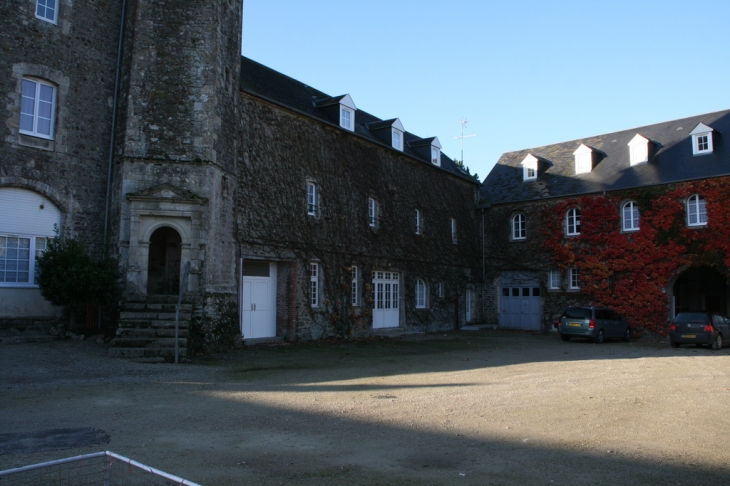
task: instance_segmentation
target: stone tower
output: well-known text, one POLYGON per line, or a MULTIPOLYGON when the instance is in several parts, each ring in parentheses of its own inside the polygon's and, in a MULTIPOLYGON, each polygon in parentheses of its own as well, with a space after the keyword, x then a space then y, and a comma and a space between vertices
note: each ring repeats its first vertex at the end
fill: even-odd
POLYGON ((115 154, 113 222, 126 275, 126 295, 128 299, 144 300, 153 295, 177 295, 185 265, 191 263, 186 289, 192 297, 215 294, 236 295, 235 264, 236 260, 234 203, 236 190, 235 169, 239 141, 238 88, 241 48, 242 0, 188 0, 173 7, 157 0, 128 0, 125 25, 122 86, 115 154))

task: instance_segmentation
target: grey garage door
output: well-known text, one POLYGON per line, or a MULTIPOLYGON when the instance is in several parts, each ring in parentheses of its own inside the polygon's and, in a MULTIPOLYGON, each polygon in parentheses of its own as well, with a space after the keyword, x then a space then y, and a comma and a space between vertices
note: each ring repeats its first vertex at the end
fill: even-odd
POLYGON ((541 330, 541 311, 540 288, 531 286, 511 286, 501 288, 500 307, 500 327, 510 329, 537 330, 541 330))

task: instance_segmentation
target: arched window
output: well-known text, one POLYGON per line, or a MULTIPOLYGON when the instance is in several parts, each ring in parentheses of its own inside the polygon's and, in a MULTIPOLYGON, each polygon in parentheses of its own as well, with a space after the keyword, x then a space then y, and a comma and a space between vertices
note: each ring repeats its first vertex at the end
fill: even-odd
POLYGON ((0 287, 36 287, 36 260, 45 251, 48 240, 54 236, 54 226, 61 227, 61 212, 50 200, 35 192, 26 189, 6 187, 0 189, 0 258, 0 287))
POLYGON ((622 211, 623 231, 634 231, 639 230, 639 211, 637 203, 633 201, 630 201, 623 204, 622 211))
POLYGON ((576 208, 573 208, 567 211, 566 218, 566 234, 570 236, 580 235, 580 210, 576 208))
POLYGON ((426 284, 422 279, 418 278, 416 280, 416 286, 415 290, 416 298, 416 308, 426 308, 427 303, 426 292, 426 284))
POLYGON ((688 226, 702 226, 707 225, 708 219, 706 209, 706 202, 704 197, 697 195, 693 195, 688 198, 686 212, 687 210, 687 216, 688 226))
POLYGON ((522 240, 526 238, 526 223, 525 216, 519 212, 518 214, 514 215, 512 219, 512 240, 522 240))

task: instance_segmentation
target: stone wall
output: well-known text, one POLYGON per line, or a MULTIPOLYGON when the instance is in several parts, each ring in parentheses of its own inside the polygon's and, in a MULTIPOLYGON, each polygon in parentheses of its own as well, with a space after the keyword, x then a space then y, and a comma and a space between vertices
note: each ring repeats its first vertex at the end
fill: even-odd
POLYGON ((298 337, 304 339, 372 332, 369 311, 371 296, 370 280, 374 269, 401 273, 401 327, 427 331, 453 328, 455 320, 464 323, 464 294, 466 286, 476 284, 481 277, 479 247, 480 233, 475 211, 477 185, 422 161, 411 158, 393 149, 360 138, 350 132, 301 115, 247 94, 242 94, 241 106, 243 146, 237 180, 240 186, 237 202, 237 235, 243 256, 294 262, 299 266, 296 323, 298 337), (312 261, 320 262, 323 305, 312 310, 308 298, 309 279, 308 264, 312 261), (361 310, 350 307, 350 277, 353 264, 360 269, 361 310), (427 309, 415 309, 414 281, 418 276, 429 285, 429 305, 427 309), (307 182, 314 182, 320 191, 317 216, 307 216, 307 182), (369 227, 367 206, 370 196, 378 201, 379 213, 377 227, 369 227), (415 209, 420 209, 423 217, 422 235, 415 234, 415 209), (450 221, 452 217, 457 220, 458 242, 452 243, 450 221), (445 297, 439 298, 436 293, 440 281, 445 285, 445 297), (456 300, 459 316, 454 318, 456 300))
POLYGON ((107 175, 107 163, 111 125, 113 87, 121 9, 121 1, 93 2, 58 1, 58 20, 55 24, 35 18, 35 0, 6 0, 0 8, 0 53, 0 121, 0 186, 24 187, 41 193, 53 201, 64 214, 64 226, 94 244, 100 242, 102 234, 107 175), (49 82, 57 88, 54 140, 21 135, 19 129, 22 77, 33 77, 49 82))

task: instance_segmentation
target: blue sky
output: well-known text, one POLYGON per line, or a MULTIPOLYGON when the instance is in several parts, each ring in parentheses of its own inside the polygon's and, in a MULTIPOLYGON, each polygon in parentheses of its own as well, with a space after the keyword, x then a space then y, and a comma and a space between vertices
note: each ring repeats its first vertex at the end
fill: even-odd
POLYGON ((464 162, 483 179, 503 153, 730 108, 730 0, 705 0, 701 2, 659 1, 502 1, 452 0, 448 2, 404 0, 245 0, 242 54, 331 95, 350 94, 358 108, 384 119, 399 117, 406 130, 422 137, 438 136, 445 154, 460 159, 461 118, 469 120, 465 133, 478 135, 464 140, 464 162))

